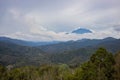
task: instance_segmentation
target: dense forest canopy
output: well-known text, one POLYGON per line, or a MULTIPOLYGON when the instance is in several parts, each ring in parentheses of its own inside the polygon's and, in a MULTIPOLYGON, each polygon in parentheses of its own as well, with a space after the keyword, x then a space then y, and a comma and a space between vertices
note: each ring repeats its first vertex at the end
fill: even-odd
POLYGON ((92 55, 89 60, 82 64, 76 67, 77 66, 72 67, 66 64, 46 64, 39 66, 29 66, 19 67, 15 68, 7 67, 0 65, 0 80, 120 80, 120 52, 114 55, 110 53, 105 49, 104 48, 100 48, 93 54, 92 55))
POLYGON ((38 66, 44 64, 60 64, 58 63, 67 64, 73 66, 77 66, 82 63, 87 61, 90 57, 99 47, 103 47, 107 49, 110 52, 114 54, 120 50, 120 39, 117 39, 110 37, 103 39, 84 39, 75 41, 71 41, 61 42, 53 44, 50 43, 49 45, 39 46, 36 45, 36 46, 23 45, 23 43, 28 44, 28 41, 23 41, 9 38, 3 37, 1 38, 0 36, 0 63, 5 66, 10 66, 8 65, 15 67, 33 65, 38 66))

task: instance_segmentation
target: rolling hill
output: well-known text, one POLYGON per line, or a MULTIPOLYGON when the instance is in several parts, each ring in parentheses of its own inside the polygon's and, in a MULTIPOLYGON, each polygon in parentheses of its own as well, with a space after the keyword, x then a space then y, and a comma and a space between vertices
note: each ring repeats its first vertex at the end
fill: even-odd
POLYGON ((58 41, 45 42, 33 41, 28 41, 16 39, 14 39, 6 37, 0 37, 0 41, 5 42, 6 42, 10 43, 8 42, 12 43, 24 46, 39 46, 43 45, 56 44, 60 42, 58 41))
POLYGON ((117 39, 109 37, 108 38, 102 39, 84 39, 75 41, 59 42, 61 43, 52 44, 41 46, 32 46, 32 47, 28 45, 26 46, 20 45, 22 44, 15 43, 8 41, 0 40, 0 64, 7 65, 5 66, 10 65, 18 66, 29 65, 34 65, 51 64, 56 64, 63 63, 71 65, 77 65, 82 63, 88 60, 91 55, 100 47, 104 47, 105 48, 109 51, 113 53, 120 51, 120 39, 117 39))
POLYGON ((6 65, 10 65, 10 64, 14 65, 13 64, 17 66, 22 65, 34 65, 44 63, 46 63, 46 60, 48 63, 49 59, 48 61, 47 58, 44 52, 41 50, 37 48, 33 47, 23 46, 8 42, 4 42, 0 41, 0 64, 6 65))
POLYGON ((104 47, 110 51, 111 52, 118 52, 116 51, 120 50, 120 39, 117 39, 110 37, 103 39, 85 39, 74 41, 63 42, 61 43, 51 45, 43 46, 38 47, 44 51, 44 52, 53 54, 57 53, 56 54, 65 52, 66 51, 76 50, 82 48, 94 48, 92 49, 96 48, 96 49, 100 47, 104 47))

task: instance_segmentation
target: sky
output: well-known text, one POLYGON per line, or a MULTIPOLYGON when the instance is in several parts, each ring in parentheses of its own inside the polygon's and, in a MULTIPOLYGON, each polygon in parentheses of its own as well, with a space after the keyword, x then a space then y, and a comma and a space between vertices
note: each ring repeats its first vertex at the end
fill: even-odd
POLYGON ((85 38, 94 39, 101 39, 107 37, 109 37, 120 38, 120 0, 0 0, 0 36, 4 36, 14 38, 32 41, 61 41, 76 40, 85 38), (94 33, 77 34, 71 33, 74 29, 75 30, 79 28, 85 28, 90 30, 94 33), (68 33, 70 34, 65 34, 68 33))

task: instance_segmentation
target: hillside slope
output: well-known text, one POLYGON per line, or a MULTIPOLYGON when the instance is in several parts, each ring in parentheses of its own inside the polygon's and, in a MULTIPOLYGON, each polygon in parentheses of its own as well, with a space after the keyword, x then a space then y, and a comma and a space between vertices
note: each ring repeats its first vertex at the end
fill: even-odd
POLYGON ((86 39, 75 41, 70 41, 56 44, 44 46, 38 47, 47 53, 55 54, 62 53, 66 51, 76 50, 82 48, 96 48, 96 49, 100 47, 104 47, 111 52, 116 52, 120 50, 120 39, 117 39, 109 37, 108 38, 102 39, 86 39))
POLYGON ((97 39, 89 40, 91 39, 86 39, 75 41, 61 42, 61 43, 49 45, 36 47, 24 46, 19 45, 11 42, 8 42, 0 41, 0 64, 7 65, 13 65, 17 66, 28 65, 33 65, 50 64, 56 64, 63 63, 67 64, 72 65, 80 64, 88 60, 91 55, 100 47, 104 47, 105 48, 109 51, 113 53, 120 51, 120 39, 108 38, 104 38, 106 39, 97 39))

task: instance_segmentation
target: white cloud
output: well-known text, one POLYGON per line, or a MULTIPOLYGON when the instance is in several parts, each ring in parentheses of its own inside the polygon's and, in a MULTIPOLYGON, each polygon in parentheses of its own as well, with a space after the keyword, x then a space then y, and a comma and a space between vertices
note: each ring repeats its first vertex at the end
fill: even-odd
POLYGON ((120 32, 120 24, 116 25, 114 25, 113 28, 115 31, 120 32))
POLYGON ((16 18, 20 17, 20 12, 16 9, 11 9, 10 8, 9 13, 11 13, 14 19, 18 19, 16 18))
MULTIPOLYGON (((26 11, 22 9, 12 7, 12 8, 10 7, 8 12, 10 13, 12 18, 16 20, 14 21, 24 24, 24 27, 21 26, 23 29, 19 31, 14 32, 10 34, 7 33, 3 35, 10 36, 16 38, 26 39, 33 40, 43 41, 62 40, 75 40, 85 38, 99 38, 110 37, 120 38, 120 35, 119 26, 117 27, 112 27, 115 25, 119 25, 120 19, 120 15, 119 17, 120 11, 120 7, 118 4, 120 1, 116 0, 100 0, 101 1, 95 0, 75 0, 70 3, 70 1, 68 0, 69 4, 68 5, 66 0, 65 4, 66 2, 66 5, 62 6, 62 3, 61 6, 63 7, 57 9, 58 6, 53 6, 52 11, 48 10, 46 11, 36 8, 38 9, 26 10, 26 11), (87 28, 93 30, 93 33, 81 34, 66 34, 66 32, 70 32, 79 27, 87 28), (109 1, 109 3, 107 2, 109 1), (63 25, 60 25, 61 24, 63 25)), ((10 24, 15 24, 13 20, 13 22, 10 24)), ((50 8, 47 5, 48 9, 50 8)), ((8 30, 10 30, 9 27, 8 30)), ((8 23, 4 24, 5 25, 8 23)), ((42 7, 41 5, 40 7, 42 7)), ((20 25, 19 23, 18 25, 20 25)))

